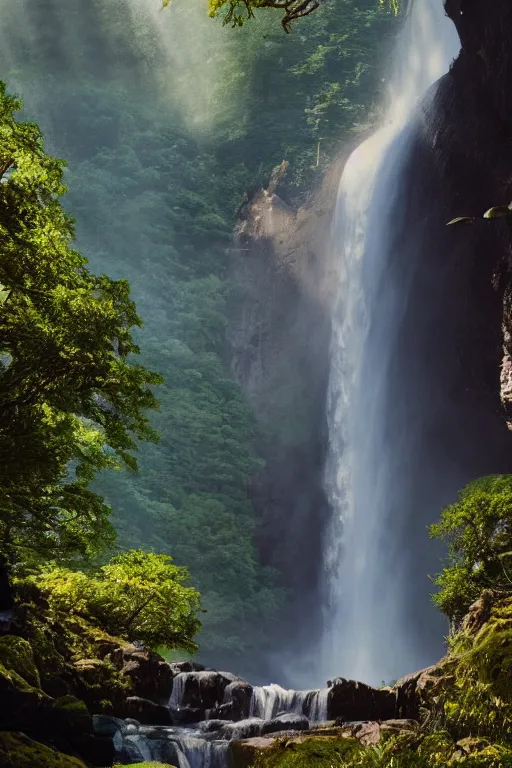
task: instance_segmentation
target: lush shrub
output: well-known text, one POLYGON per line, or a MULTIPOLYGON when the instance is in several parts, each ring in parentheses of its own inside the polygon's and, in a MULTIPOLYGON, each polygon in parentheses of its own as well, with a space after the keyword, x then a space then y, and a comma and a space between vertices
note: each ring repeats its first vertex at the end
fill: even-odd
POLYGON ((449 547, 449 560, 446 568, 435 580, 440 589, 433 599, 455 624, 461 621, 471 605, 484 589, 488 588, 504 594, 512 592, 512 476, 497 475, 480 479, 471 483, 462 490, 458 501, 443 511, 440 522, 431 527, 431 536, 447 540, 449 547))
POLYGON ((196 649, 193 638, 200 628, 200 623, 196 615, 199 609, 199 593, 193 588, 186 585, 189 575, 187 569, 173 565, 172 557, 136 550, 132 550, 116 556, 96 573, 92 575, 59 567, 42 575, 41 584, 48 597, 50 607, 59 613, 80 615, 109 633, 127 639, 141 641, 149 647, 156 647, 160 645, 192 651, 196 649))

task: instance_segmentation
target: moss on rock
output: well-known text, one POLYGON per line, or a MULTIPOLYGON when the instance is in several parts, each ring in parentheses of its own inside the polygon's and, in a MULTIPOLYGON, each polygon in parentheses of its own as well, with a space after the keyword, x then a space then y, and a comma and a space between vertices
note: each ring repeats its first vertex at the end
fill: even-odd
MULTIPOLYGON (((362 753, 364 749, 355 739, 334 737, 308 737, 310 738, 288 739, 278 740, 272 747, 263 750, 257 754, 253 764, 258 768, 316 768, 332 768, 332 766, 344 766, 353 760, 356 766, 356 760, 362 753)), ((239 767, 235 759, 235 768, 239 767)))
POLYGON ((442 698, 445 722, 448 729, 456 738, 481 737, 494 742, 509 742, 512 731, 512 597, 497 602, 492 608, 490 618, 475 632, 469 630, 463 631, 452 642, 451 656, 454 663, 454 680, 452 686, 447 689, 442 698))
POLYGON ((0 765, 4 768, 87 768, 81 760, 58 752, 51 748, 32 740, 23 734, 12 732, 0 732, 0 765))
POLYGON ((82 731, 80 732, 91 733, 93 729, 92 724, 92 718, 85 703, 81 700, 72 695, 67 695, 53 701, 53 711, 60 729, 65 730, 82 731))
POLYGON ((20 637, 12 635, 0 637, 0 662, 8 669, 12 670, 22 677, 32 686, 36 688, 40 688, 40 676, 34 660, 33 652, 30 643, 20 637))
MULTIPOLYGON (((168 764, 150 762, 152 763, 146 762, 142 762, 144 763, 139 763, 128 765, 123 766, 122 768, 173 768, 175 767, 168 764)), ((118 767, 121 768, 121 766, 118 767)))
POLYGON ((47 712, 51 707, 51 699, 42 691, 32 686, 14 670, 6 668, 0 663, 0 727, 13 729, 24 728, 25 723, 32 724, 40 719, 42 713, 47 712))

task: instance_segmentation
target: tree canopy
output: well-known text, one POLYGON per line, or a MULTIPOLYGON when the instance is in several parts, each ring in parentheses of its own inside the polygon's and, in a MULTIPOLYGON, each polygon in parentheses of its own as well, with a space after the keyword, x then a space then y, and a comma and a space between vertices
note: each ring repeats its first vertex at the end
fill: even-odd
POLYGON ((133 452, 137 439, 156 439, 145 412, 158 406, 151 386, 160 383, 160 376, 132 361, 138 350, 130 329, 141 324, 126 281, 90 274, 84 257, 73 249, 73 222, 61 207, 64 163, 45 154, 41 133, 35 124, 16 121, 15 114, 22 104, 6 93, 5 86, 0 83, 0 424, 0 482, 2 489, 0 513, 0 555, 17 562, 21 548, 27 558, 33 550, 44 554, 84 552, 101 541, 108 542, 114 534, 108 521, 109 509, 101 498, 88 488, 95 472, 107 467, 137 467, 133 452))
POLYGON ((447 541, 449 546, 449 558, 447 566, 434 582, 441 588, 434 600, 456 625, 463 618, 472 604, 485 588, 506 593, 512 593, 512 476, 499 475, 482 478, 471 483, 461 491, 458 501, 444 510, 439 523, 431 527, 431 536, 447 541))
POLYGON ((150 648, 161 646, 193 652, 198 648, 193 638, 200 628, 200 623, 196 615, 199 609, 199 593, 193 588, 185 585, 189 578, 188 569, 174 565, 171 557, 137 550, 133 550, 118 555, 92 575, 63 568, 54 569, 40 577, 39 584, 48 597, 51 608, 59 613, 75 614, 84 618, 111 634, 122 638, 141 641, 150 648))

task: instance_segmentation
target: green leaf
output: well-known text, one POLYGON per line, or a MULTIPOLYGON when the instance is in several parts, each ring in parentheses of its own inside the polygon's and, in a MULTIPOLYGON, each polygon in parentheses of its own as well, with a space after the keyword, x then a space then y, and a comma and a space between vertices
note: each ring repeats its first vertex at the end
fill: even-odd
POLYGON ((483 216, 484 219, 491 219, 503 217, 510 216, 512 215, 512 209, 509 204, 509 206, 498 206, 492 207, 485 212, 483 216))
POLYGON ((448 222, 446 226, 456 225, 459 224, 472 224, 476 221, 476 217, 461 216, 463 217, 458 217, 448 222))

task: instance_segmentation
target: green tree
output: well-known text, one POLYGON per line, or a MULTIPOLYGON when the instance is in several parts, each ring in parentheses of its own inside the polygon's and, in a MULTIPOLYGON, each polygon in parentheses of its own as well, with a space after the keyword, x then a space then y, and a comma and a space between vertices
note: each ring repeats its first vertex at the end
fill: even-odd
MULTIPOLYGON (((292 22, 309 15, 320 7, 322 0, 209 0, 209 12, 212 17, 221 15, 225 24, 230 24, 234 26, 242 26, 246 20, 254 17, 254 10, 273 9, 283 13, 281 21, 284 31, 289 32, 292 22)), ((402 6, 402 0, 379 0, 378 5, 391 8, 396 15, 402 6)), ((169 6, 170 0, 163 0, 163 7, 169 6)))
POLYGON ((447 567, 436 577, 435 582, 441 589, 434 597, 436 603, 456 626, 463 617, 470 606, 485 588, 507 593, 512 591, 512 476, 497 475, 483 478, 470 483, 461 491, 458 501, 444 510, 439 523, 430 527, 431 536, 448 542, 449 556, 447 567))
POLYGON ((197 616, 200 606, 199 592, 185 583, 190 579, 187 568, 175 566, 171 557, 137 550, 131 550, 118 555, 92 575, 63 568, 54 569, 38 578, 38 582, 48 597, 51 608, 59 613, 74 614, 81 616, 109 633, 122 638, 141 641, 150 648, 161 646, 193 652, 198 648, 193 638, 201 626, 197 616))
POLYGON ((0 83, 0 364, 0 554, 12 563, 32 556, 32 551, 44 556, 86 552, 98 544, 112 539, 108 505, 88 487, 96 472, 104 468, 137 467, 133 453, 137 439, 155 440, 145 412, 158 404, 150 386, 160 382, 160 376, 131 361, 138 350, 130 329, 141 324, 126 281, 90 274, 84 257, 72 248, 73 223, 63 210, 59 199, 63 193, 63 163, 45 154, 41 133, 35 124, 16 121, 14 113, 22 107, 19 101, 6 93, 5 86, 0 83))

